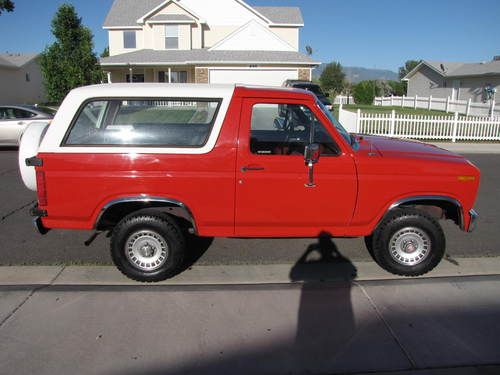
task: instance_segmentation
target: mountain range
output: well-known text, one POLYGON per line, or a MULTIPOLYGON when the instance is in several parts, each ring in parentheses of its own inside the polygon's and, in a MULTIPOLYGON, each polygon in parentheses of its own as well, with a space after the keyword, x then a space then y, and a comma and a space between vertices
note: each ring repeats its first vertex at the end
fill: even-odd
MULTIPOLYGON (((354 84, 364 80, 399 80, 398 73, 394 72, 390 70, 378 69, 373 69, 358 67, 342 67, 348 81, 354 84)), ((319 78, 321 74, 326 66, 326 64, 322 64, 313 70, 313 78, 319 78)))

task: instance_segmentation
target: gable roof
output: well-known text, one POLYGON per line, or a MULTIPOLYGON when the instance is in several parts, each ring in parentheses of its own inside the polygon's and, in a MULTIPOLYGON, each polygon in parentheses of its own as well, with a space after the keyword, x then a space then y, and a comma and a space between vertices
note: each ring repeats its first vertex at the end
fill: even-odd
POLYGON ((201 21, 201 17, 196 14, 196 13, 189 9, 178 1, 179 0, 165 0, 162 2, 156 7, 150 10, 145 14, 141 15, 141 17, 137 19, 136 23, 142 24, 145 22, 146 18, 150 17, 152 15, 168 5, 173 4, 182 9, 193 17, 200 21, 201 21))
POLYGON ((279 37, 267 27, 255 21, 250 21, 210 48, 209 51, 222 50, 242 50, 241 45, 245 43, 245 50, 258 50, 281 51, 295 51, 295 48, 279 37), (263 40, 267 41, 264 44, 263 40))
POLYGON ((23 53, 25 54, 17 53, 5 53, 0 55, 0 65, 5 67, 16 68, 20 68, 39 56, 39 54, 35 53, 23 53))
POLYGON ((500 75, 500 61, 493 61, 477 63, 443 62, 445 61, 423 61, 418 65, 403 78, 403 80, 408 80, 420 70, 422 66, 427 66, 442 76, 449 78, 453 77, 476 76, 500 75))
MULTIPOLYGON (((131 27, 139 27, 137 20, 154 10, 167 1, 164 0, 114 0, 113 4, 104 22, 103 27, 106 28, 131 27)), ((251 7, 240 0, 235 0, 261 17, 270 21, 272 26, 274 24, 278 25, 303 26, 304 23, 300 9, 296 7, 251 7)), ((178 1, 176 5, 180 5, 178 1)))
POLYGON ((303 26, 304 22, 300 8, 296 7, 254 7, 254 9, 267 18, 274 24, 293 25, 298 25, 303 26))

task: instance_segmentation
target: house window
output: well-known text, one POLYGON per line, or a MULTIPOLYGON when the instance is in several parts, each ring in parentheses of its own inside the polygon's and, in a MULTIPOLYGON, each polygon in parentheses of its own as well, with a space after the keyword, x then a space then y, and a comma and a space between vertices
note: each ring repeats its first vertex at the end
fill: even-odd
POLYGON ((166 25, 165 28, 165 48, 168 49, 178 49, 179 47, 179 29, 178 25, 166 25))
MULTIPOLYGON (((188 81, 188 76, 187 71, 172 71, 171 74, 171 83, 187 83, 188 81)), ((169 82, 168 73, 169 72, 162 71, 158 72, 158 81, 163 83, 165 82, 169 82)))
POLYGON ((125 31, 123 32, 124 38, 124 48, 127 49, 135 49, 136 47, 136 32, 134 31, 125 31))
POLYGON ((130 74, 127 74, 126 77, 126 82, 133 83, 143 83, 145 82, 145 78, 144 74, 133 74, 132 76, 132 80, 130 80, 130 74))

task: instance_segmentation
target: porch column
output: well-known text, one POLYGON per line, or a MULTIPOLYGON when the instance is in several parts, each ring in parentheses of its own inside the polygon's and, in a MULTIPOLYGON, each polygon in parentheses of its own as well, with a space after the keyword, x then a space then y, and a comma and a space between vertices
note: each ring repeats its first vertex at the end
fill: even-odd
POLYGON ((172 71, 170 67, 168 69, 168 83, 172 83, 172 74, 171 76, 172 71))
POLYGON ((129 78, 128 82, 131 83, 133 82, 133 69, 130 65, 129 70, 129 78))
POLYGON ((112 83, 112 75, 110 71, 108 71, 107 74, 107 79, 108 83, 112 83))

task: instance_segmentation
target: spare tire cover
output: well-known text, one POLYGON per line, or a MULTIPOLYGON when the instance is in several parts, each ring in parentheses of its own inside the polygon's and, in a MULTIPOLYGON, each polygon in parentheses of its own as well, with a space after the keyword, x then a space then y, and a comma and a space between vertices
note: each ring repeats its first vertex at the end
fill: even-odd
POLYGON ((36 122, 29 125, 24 132, 21 138, 19 149, 19 167, 21 176, 24 183, 30 190, 36 191, 37 189, 35 167, 27 167, 25 161, 29 158, 36 156, 41 142, 44 136, 49 124, 45 122, 36 122))

